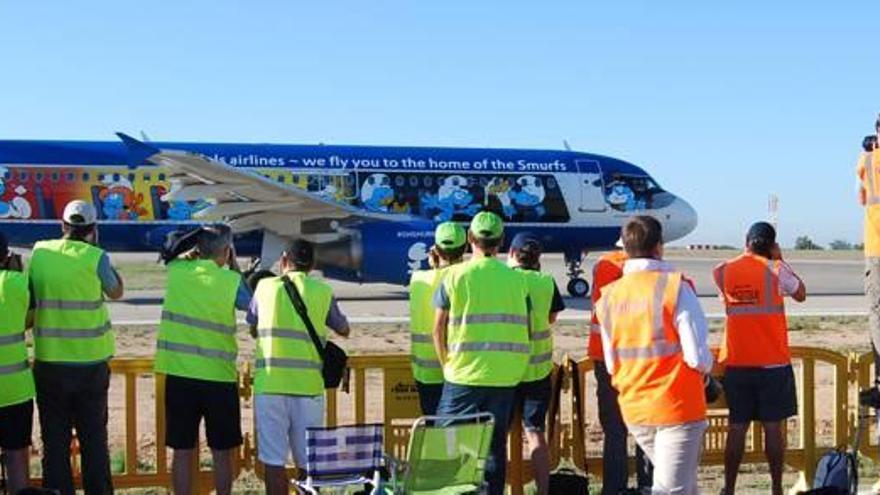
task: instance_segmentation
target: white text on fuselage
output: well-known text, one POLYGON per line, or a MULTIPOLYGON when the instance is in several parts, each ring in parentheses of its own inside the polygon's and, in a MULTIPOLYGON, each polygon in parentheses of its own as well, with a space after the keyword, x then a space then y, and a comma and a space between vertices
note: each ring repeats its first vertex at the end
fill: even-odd
POLYGON ((234 167, 327 168, 325 167, 353 170, 389 169, 404 170, 519 172, 566 172, 567 168, 565 163, 557 159, 550 161, 533 161, 524 159, 508 160, 486 158, 479 160, 456 160, 425 158, 347 158, 336 155, 331 155, 327 157, 289 158, 278 156, 266 156, 255 154, 239 154, 227 156, 215 154, 208 157, 234 167))

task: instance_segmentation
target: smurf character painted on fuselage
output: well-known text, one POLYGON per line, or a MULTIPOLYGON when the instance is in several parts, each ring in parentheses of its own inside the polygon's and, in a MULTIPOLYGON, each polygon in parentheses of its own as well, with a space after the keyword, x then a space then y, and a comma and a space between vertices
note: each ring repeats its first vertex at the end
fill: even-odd
POLYGON ((629 185, 622 181, 618 180, 610 184, 607 196, 607 202, 614 208, 621 211, 630 211, 645 210, 645 202, 637 200, 635 193, 629 185))
POLYGON ((142 193, 136 193, 131 182, 128 178, 120 176, 108 176, 103 180, 104 186, 99 195, 101 201, 102 211, 106 219, 114 220, 136 220, 140 217, 146 215, 147 211, 142 206, 144 198, 142 193))
POLYGON ((543 185, 537 177, 530 175, 525 175, 517 179, 514 187, 509 190, 507 194, 510 198, 510 202, 503 205, 503 210, 506 217, 511 218, 518 212, 524 220, 539 220, 545 215, 546 210, 542 204, 546 196, 546 192, 543 185))
POLYGON ((407 253, 408 259, 409 273, 419 270, 424 268, 423 263, 429 258, 428 249, 429 249, 427 244, 423 242, 417 242, 410 246, 407 253))
POLYGON ((439 210, 433 217, 434 221, 441 222, 450 221, 458 214, 471 218, 481 209, 480 205, 474 203, 474 195, 467 189, 468 181, 464 176, 452 175, 442 179, 436 196, 427 195, 422 199, 428 209, 439 210))
POLYGON ((19 218, 23 219, 31 217, 32 212, 30 204, 23 196, 28 191, 22 186, 18 186, 14 191, 16 195, 9 201, 4 200, 3 198, 7 191, 6 178, 8 174, 8 169, 0 166, 0 218, 19 218))
POLYGON ((394 199, 394 191, 391 187, 391 181, 388 175, 379 173, 369 175, 361 186, 360 195, 361 202, 365 209, 374 212, 387 212, 394 199))
MULTIPOLYGON (((183 221, 192 219, 194 214, 210 206, 210 203, 202 199, 192 202, 180 200, 172 200, 168 201, 167 215, 169 219, 174 220, 183 221)), ((180 182, 172 182, 170 188, 169 196, 173 196, 181 187, 180 182)))

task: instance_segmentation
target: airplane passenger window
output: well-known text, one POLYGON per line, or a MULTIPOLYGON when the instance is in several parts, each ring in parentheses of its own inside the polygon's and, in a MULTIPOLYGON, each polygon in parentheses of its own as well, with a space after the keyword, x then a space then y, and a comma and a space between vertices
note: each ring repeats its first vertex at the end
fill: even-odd
POLYGON ((143 177, 146 182, 147 180, 147 182, 151 181, 151 174, 149 173, 145 173, 143 177))
POLYGON ((85 181, 89 181, 90 179, 90 174, 86 172, 82 174, 82 180, 85 181))
POLYGON ((419 182, 418 177, 414 175, 409 178, 409 185, 412 187, 418 187, 419 182))
POLYGON ((166 175, 160 173, 158 176, 158 180, 161 181, 165 181, 166 179, 166 175))
POLYGON ((52 182, 58 182, 59 180, 59 174, 58 172, 54 172, 51 174, 51 178, 52 182))
POLYGON ((19 173, 19 180, 24 181, 28 180, 28 173, 23 171, 19 173))
POLYGON ((399 187, 403 187, 405 184, 405 179, 403 176, 399 176, 395 178, 395 185, 399 187))
POLYGON ((10 171, 6 170, 3 175, 3 178, 7 180, 11 178, 11 174, 12 175, 10 171))
POLYGON ((72 182, 74 179, 74 174, 69 172, 66 175, 66 179, 68 182, 72 182))
POLYGON ((128 180, 131 182, 135 182, 136 178, 136 175, 133 173, 129 173, 128 176, 128 180))

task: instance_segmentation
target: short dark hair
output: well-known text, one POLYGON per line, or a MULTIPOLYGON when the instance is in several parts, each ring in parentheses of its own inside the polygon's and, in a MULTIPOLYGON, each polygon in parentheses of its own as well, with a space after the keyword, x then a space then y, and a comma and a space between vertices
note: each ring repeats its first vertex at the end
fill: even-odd
POLYGON ((497 238, 492 238, 476 237, 469 229, 468 234, 469 242, 473 243, 483 251, 490 251, 497 250, 501 245, 503 243, 504 237, 503 235, 497 238))
POLYGON ((312 268, 315 260, 314 255, 314 247, 312 243, 303 239, 295 239, 289 244, 285 250, 285 254, 289 262, 298 270, 307 270, 312 268))
POLYGON ((657 248, 662 242, 662 226, 658 220, 653 217, 645 215, 633 216, 623 227, 621 236, 626 254, 631 258, 643 258, 653 256, 657 248))
POLYGON ((448 262, 459 260, 463 257, 467 247, 467 243, 455 248, 447 249, 440 246, 435 246, 439 256, 448 262))
POLYGON ((96 228, 96 224, 84 225, 80 225, 70 224, 66 222, 63 222, 68 229, 67 233, 65 237, 71 240, 84 241, 96 228))

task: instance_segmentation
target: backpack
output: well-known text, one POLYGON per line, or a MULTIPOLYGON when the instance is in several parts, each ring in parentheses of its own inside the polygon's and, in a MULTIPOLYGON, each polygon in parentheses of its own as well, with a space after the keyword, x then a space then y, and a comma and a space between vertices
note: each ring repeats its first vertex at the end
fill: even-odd
MULTIPOLYGON (((822 456, 818 462, 813 484, 813 489, 825 489, 821 493, 837 493, 843 495, 854 495, 858 493, 858 461, 855 453, 840 449, 836 449, 828 452, 822 456)), ((806 493, 817 493, 812 491, 806 493)))

